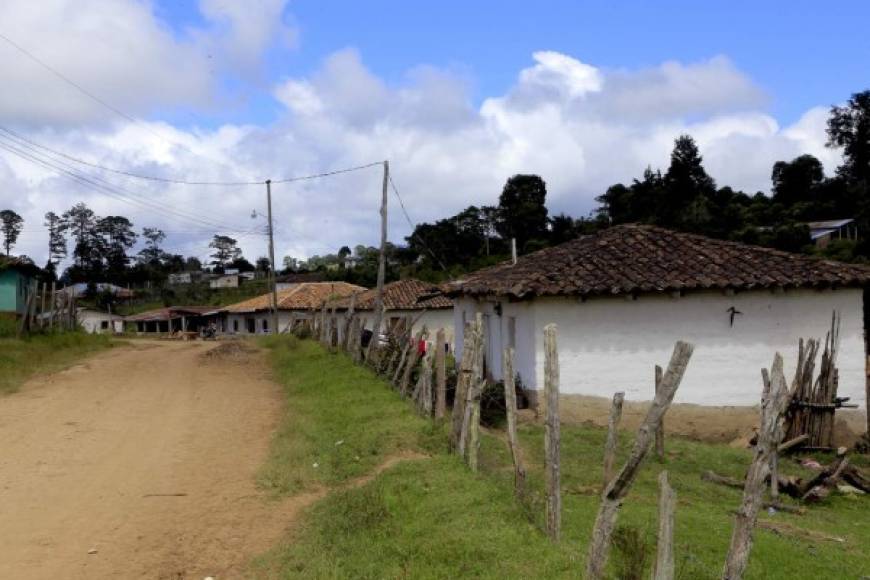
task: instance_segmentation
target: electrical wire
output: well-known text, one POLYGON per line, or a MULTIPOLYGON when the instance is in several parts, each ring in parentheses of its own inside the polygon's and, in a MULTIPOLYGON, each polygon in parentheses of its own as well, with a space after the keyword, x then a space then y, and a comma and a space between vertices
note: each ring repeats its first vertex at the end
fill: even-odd
POLYGON ((393 180, 392 175, 388 175, 388 179, 392 189, 399 203, 402 212, 411 229, 411 236, 421 243, 421 244, 435 261, 439 264, 443 271, 447 272, 447 268, 439 257, 435 254, 424 240, 418 235, 413 232, 416 228, 407 211, 403 201, 393 180))

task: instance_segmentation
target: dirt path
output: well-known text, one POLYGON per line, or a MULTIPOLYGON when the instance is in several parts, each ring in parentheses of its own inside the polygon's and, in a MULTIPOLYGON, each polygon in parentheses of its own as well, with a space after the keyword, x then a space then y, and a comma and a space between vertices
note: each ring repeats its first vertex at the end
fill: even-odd
POLYGON ((249 557, 270 548, 292 521, 299 508, 314 499, 304 495, 282 502, 270 500, 257 490, 253 477, 266 456, 271 433, 282 410, 279 388, 268 379, 265 363, 255 354, 241 357, 204 355, 215 343, 137 342, 97 356, 72 369, 28 383, 18 394, 0 398, 0 578, 33 579, 172 578, 239 578, 249 557))

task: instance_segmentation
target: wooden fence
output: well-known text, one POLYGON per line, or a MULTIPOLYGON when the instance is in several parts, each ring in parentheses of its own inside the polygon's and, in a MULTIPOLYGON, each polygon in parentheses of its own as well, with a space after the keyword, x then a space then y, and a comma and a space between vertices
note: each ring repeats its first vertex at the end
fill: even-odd
POLYGON ((26 288, 24 303, 25 308, 18 323, 17 334, 18 338, 29 332, 40 331, 74 330, 78 326, 76 297, 72 292, 58 291, 54 282, 50 284, 34 282, 26 288))

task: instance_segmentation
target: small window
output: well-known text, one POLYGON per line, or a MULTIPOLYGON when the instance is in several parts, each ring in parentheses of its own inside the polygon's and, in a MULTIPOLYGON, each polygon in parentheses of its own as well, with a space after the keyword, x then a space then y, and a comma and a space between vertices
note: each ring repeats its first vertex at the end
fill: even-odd
POLYGON ((269 328, 268 319, 264 318, 261 323, 262 331, 264 332, 268 332, 269 328))
POLYGON ((233 320, 233 332, 238 332, 239 330, 239 321, 237 320, 233 320))
POLYGON ((101 323, 101 329, 104 330, 108 330, 109 326, 109 321, 107 320, 102 320, 101 323))
POLYGON ((510 316, 512 317, 508 317, 508 346, 512 348, 516 348, 516 317, 510 316))

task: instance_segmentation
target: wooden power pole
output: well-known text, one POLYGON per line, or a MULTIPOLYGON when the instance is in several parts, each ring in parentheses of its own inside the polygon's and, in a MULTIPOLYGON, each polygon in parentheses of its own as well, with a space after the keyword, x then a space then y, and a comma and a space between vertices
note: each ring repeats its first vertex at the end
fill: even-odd
POLYGON ((278 305, 277 292, 276 269, 274 250, 273 222, 271 194, 271 180, 267 179, 266 182, 268 223, 269 249, 269 257, 271 265, 270 279, 271 293, 271 333, 278 334, 278 305))
POLYGON ((382 191, 382 200, 380 212, 381 218, 381 239, 378 270, 377 281, 377 289, 374 307, 374 320, 372 330, 372 336, 366 352, 366 361, 370 360, 372 356, 376 351, 379 346, 379 339, 383 313, 383 289, 385 280, 386 258, 387 228, 387 210, 389 175, 389 163, 386 159, 383 163, 384 169, 382 191))

